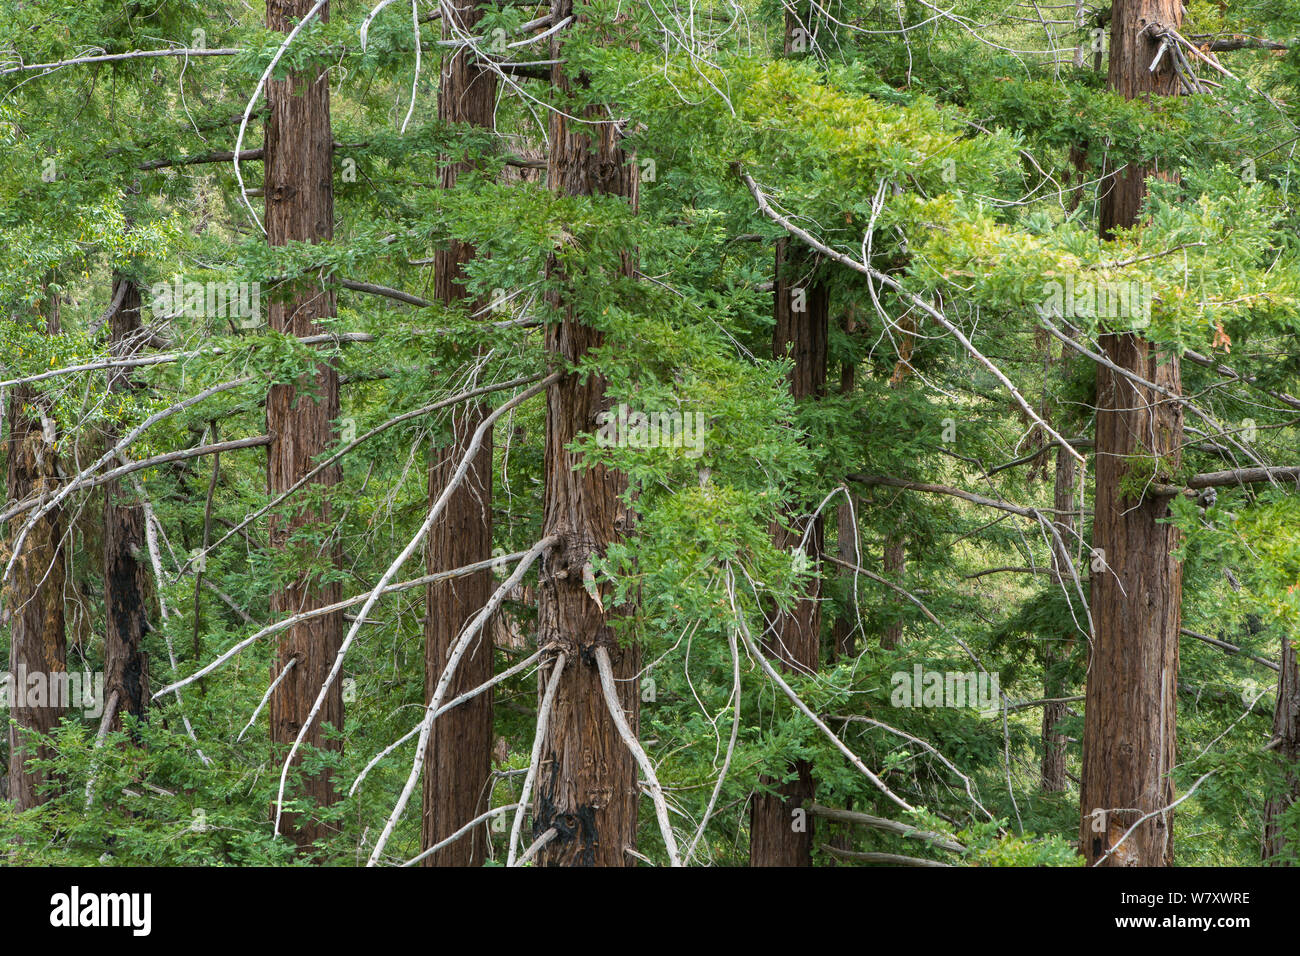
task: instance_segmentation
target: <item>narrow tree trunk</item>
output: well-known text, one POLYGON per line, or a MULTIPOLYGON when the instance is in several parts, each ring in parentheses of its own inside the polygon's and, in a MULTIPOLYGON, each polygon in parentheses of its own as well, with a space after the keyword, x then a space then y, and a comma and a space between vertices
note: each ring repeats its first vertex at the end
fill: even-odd
MULTIPOLYGON (((50 799, 40 788, 47 783, 45 772, 26 767, 32 757, 49 758, 49 749, 41 746, 34 754, 23 744, 21 730, 48 733, 57 726, 64 713, 63 700, 46 699, 51 706, 28 706, 34 701, 16 696, 30 686, 26 680, 36 675, 51 692, 57 676, 66 673, 66 643, 64 605, 65 565, 62 545, 63 527, 62 509, 55 508, 36 521, 26 536, 0 600, 10 631, 10 670, 14 677, 14 700, 10 710, 8 791, 17 811, 27 810, 50 799)), ((7 484, 9 499, 16 501, 55 494, 59 483, 55 424, 45 399, 28 386, 17 386, 10 392, 7 484)), ((0 557, 12 555, 26 515, 10 521, 8 545, 0 557)), ((58 302, 53 300, 45 325, 48 334, 59 332, 58 302)))
MULTIPOLYGON (((596 587, 591 578, 591 561, 629 532, 632 515, 619 499, 627 486, 625 475, 604 467, 580 468, 580 457, 567 449, 579 434, 597 431, 597 416, 610 407, 604 378, 569 374, 547 389, 544 534, 559 536, 560 544, 545 558, 539 577, 538 643, 544 654, 539 674, 540 687, 546 687, 560 652, 566 657, 542 745, 534 815, 534 837, 554 827, 558 834, 536 856, 540 866, 627 866, 635 861, 625 850, 636 848, 638 807, 637 766, 607 710, 593 652, 598 646, 608 649, 623 709, 634 734, 639 726, 639 647, 620 647, 612 627, 609 589, 596 587)), ((588 122, 575 122, 559 110, 551 112, 548 176, 551 189, 563 195, 617 195, 637 205, 637 175, 606 109, 587 106, 579 115, 588 122)), ((546 344, 556 366, 574 363, 603 343, 604 335, 586 324, 560 292, 554 302, 564 319, 547 327, 546 344)), ((552 67, 552 85, 561 96, 585 84, 583 76, 569 78, 561 62, 552 67)), ((573 13, 573 0, 552 0, 552 17, 556 23, 573 13)), ((562 60, 563 33, 551 40, 551 59, 562 60)), ((623 255, 622 274, 633 274, 632 255, 623 255)), ((570 287, 589 280, 579 276, 561 276, 570 287)))
MULTIPOLYGON (((905 540, 900 533, 894 532, 887 536, 884 549, 883 571, 885 576, 901 585, 906 568, 906 555, 905 540)), ((881 648, 887 650, 896 649, 902 638, 902 621, 896 619, 887 624, 881 639, 881 648)), ((888 600, 896 606, 900 606, 903 600, 902 596, 891 590, 888 600)))
MULTIPOLYGON (((857 551, 858 537, 856 523, 856 504, 849 501, 846 497, 838 503, 836 515, 836 529, 837 549, 840 560, 846 564, 853 565, 860 563, 857 551)), ((857 616, 852 609, 855 605, 851 602, 837 615, 832 625, 833 653, 838 657, 851 657, 856 651, 857 616)), ((840 394, 846 396, 853 394, 856 383, 856 361, 849 359, 843 362, 841 368, 840 394)), ((844 330, 847 335, 852 335, 856 328, 854 315, 851 309, 844 317, 844 330)), ((855 587, 853 572, 846 569, 840 572, 841 579, 850 590, 850 598, 855 587)))
MULTIPOLYGON (((1044 649, 1044 697, 1048 702, 1044 704, 1041 727, 1043 750, 1041 765, 1041 789, 1048 793, 1064 792, 1066 783, 1065 738, 1056 728, 1066 715, 1065 685, 1057 671, 1068 658, 1074 632, 1066 629, 1062 634, 1047 634, 1044 649)), ((1076 475, 1075 458, 1059 446, 1056 451, 1054 490, 1054 524, 1062 546, 1053 548, 1053 587, 1060 587, 1069 577, 1069 547, 1074 535, 1074 490, 1076 475)))
MULTIPOLYGON (((318 242, 333 237, 332 145, 328 80, 320 68, 313 67, 267 83, 268 120, 265 139, 266 230, 271 246, 298 241, 318 242)), ((267 397, 268 489, 272 495, 284 492, 315 466, 315 460, 334 442, 333 423, 339 412, 338 372, 330 363, 319 363, 314 371, 294 384, 272 386, 267 397)), ((291 627, 282 636, 271 672, 272 680, 294 660, 295 665, 270 698, 271 741, 286 747, 296 739, 324 683, 341 644, 342 613, 334 612, 291 627)), ((269 312, 270 327, 290 335, 305 336, 321 332, 318 320, 336 315, 335 293, 310 280, 302 280, 289 301, 271 301, 269 312)), ((272 616, 282 617, 314 609, 341 599, 339 583, 321 583, 315 574, 305 574, 271 595, 272 616)), ((290 536, 312 527, 328 535, 330 508, 301 508, 288 518, 276 517, 270 521, 270 544, 275 550, 287 550, 290 536)), ((303 744, 323 750, 341 750, 341 741, 324 739, 323 724, 343 728, 342 685, 336 681, 303 744)), ((267 0, 267 27, 285 33, 313 9, 313 0, 267 0)), ((331 831, 308 815, 286 814, 284 832, 300 846, 307 846, 331 831)), ((297 794, 322 807, 338 799, 330 772, 304 779, 297 794)), ((328 487, 340 482, 340 470, 335 466, 325 469, 311 483, 328 487)), ((340 557, 336 542, 324 545, 324 554, 336 565, 340 557)), ((326 5, 317 16, 327 21, 329 9, 326 5)))
MULTIPOLYGON (((104 701, 116 698, 115 711, 110 720, 110 730, 121 730, 125 714, 144 720, 149 699, 147 657, 141 644, 150 627, 147 618, 145 592, 146 573, 141 560, 146 546, 143 509, 122 492, 120 479, 105 485, 104 520, 104 575, 106 612, 104 701)), ((113 290, 114 301, 120 288, 124 296, 118 309, 109 319, 111 355, 118 359, 130 358, 140 351, 143 339, 140 290, 132 280, 119 276, 113 290)), ((113 393, 128 393, 135 387, 127 369, 110 369, 107 386, 113 393)))
POLYGON ((1297 664, 1296 646, 1291 635, 1284 633, 1282 637, 1277 699, 1273 725, 1273 734, 1277 744, 1274 749, 1283 763, 1285 774, 1285 787, 1282 793, 1270 797, 1266 802, 1263 847, 1263 860, 1276 864, 1285 851, 1294 854, 1297 848, 1288 846, 1280 818, 1300 797, 1300 668, 1297 664))
MULTIPOLYGON (((422 844, 425 849, 445 839, 487 808, 491 794, 491 754, 493 742, 493 698, 490 689, 434 721, 425 760, 422 844)), ((447 503, 443 517, 430 529, 426 554, 429 573, 450 570, 492 557, 492 439, 489 431, 465 477, 447 503)), ((487 604, 493 589, 491 571, 486 571, 429 586, 426 593, 425 644, 426 699, 430 698, 463 626, 487 604)), ((440 120, 490 128, 494 121, 496 74, 477 66, 468 50, 459 50, 444 63, 439 98, 440 120)), ((482 403, 468 404, 454 421, 452 445, 437 451, 429 473, 429 502, 440 496, 486 413, 482 403)), ((450 305, 466 299, 463 265, 474 258, 474 248, 454 239, 435 254, 435 298, 450 305)), ((461 660, 448 693, 453 697, 479 686, 492 677, 494 659, 490 628, 486 628, 461 660)), ((424 859, 424 866, 482 866, 486 856, 486 839, 478 830, 424 859)), ((475 0, 459 0, 452 6, 461 31, 472 34, 481 16, 475 0)), ((443 160, 442 187, 453 188, 460 172, 470 169, 471 163, 443 160)), ((450 24, 444 24, 444 38, 453 36, 450 24)))
MULTIPOLYGON (((1163 472, 1172 473, 1181 463, 1182 407, 1100 364, 1097 369, 1096 466, 1092 609, 1094 633, 1087 686, 1081 803, 1081 848, 1090 865, 1105 856, 1105 865, 1172 865, 1172 826, 1173 778, 1182 570, 1172 555, 1179 532, 1167 522, 1168 500, 1151 497, 1138 502, 1121 494, 1120 484, 1134 455, 1161 459, 1163 472), (1140 816, 1153 813, 1111 856, 1108 851, 1140 816)), ((1149 70, 1160 46, 1151 36, 1152 24, 1181 26, 1180 0, 1116 0, 1113 10, 1109 86, 1128 98, 1175 94, 1178 84, 1167 53, 1154 73, 1149 70)), ((1176 394, 1181 391, 1178 354, 1164 354, 1138 335, 1123 333, 1101 335, 1102 353, 1114 363, 1176 394)), ((1101 236, 1136 223, 1148 176, 1162 172, 1134 163, 1115 173, 1104 192, 1101 207, 1101 236)))
MULTIPOLYGON (((898 347, 898 359, 888 384, 891 389, 899 389, 905 382, 912 372, 911 360, 915 343, 916 323, 914 316, 908 315, 901 320, 902 338, 898 347)), ((899 531, 895 530, 887 534, 883 554, 883 574, 901 586, 906 568, 906 539, 899 531)), ((881 649, 894 650, 902 640, 902 620, 896 619, 887 624, 881 638, 881 649)), ((906 599, 891 590, 887 599, 897 610, 906 599)))
MULTIPOLYGON (((818 282, 804 283, 795 269, 812 267, 803 255, 788 263, 786 241, 777 243, 774 267, 774 357, 792 357, 794 364, 789 379, 791 394, 797 401, 824 395, 827 366, 829 303, 825 284, 818 282)), ((813 819, 805 808, 814 801, 815 787, 808 761, 795 761, 786 770, 790 780, 777 786, 775 778, 763 778, 764 782, 775 787, 775 794, 755 794, 751 803, 750 836, 750 866, 810 866, 814 832, 813 819)), ((808 525, 795 506, 773 530, 774 545, 787 552, 801 545, 806 531, 808 539, 803 546, 814 574, 809 589, 788 613, 779 613, 764 640, 766 652, 788 672, 813 673, 818 669, 821 625, 819 562, 824 549, 823 523, 819 515, 808 525)))

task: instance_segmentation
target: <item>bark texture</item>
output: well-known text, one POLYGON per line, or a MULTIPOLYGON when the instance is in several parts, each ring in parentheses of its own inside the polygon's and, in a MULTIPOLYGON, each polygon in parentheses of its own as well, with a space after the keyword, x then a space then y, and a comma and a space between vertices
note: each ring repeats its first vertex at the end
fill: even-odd
MULTIPOLYGON (((49 748, 39 747, 34 754, 23 744, 22 731, 49 733, 65 714, 57 699, 38 700, 18 693, 31 686, 26 680, 36 674, 48 689, 66 672, 66 633, 64 607, 65 567, 62 541, 64 530, 62 508, 55 508, 37 520, 26 535, 8 582, 0 594, 0 607, 10 631, 10 672, 14 675, 13 702, 8 715, 9 752, 8 795, 18 811, 28 810, 50 799, 41 789, 47 782, 45 772, 27 768, 28 759, 51 757, 49 748)), ((15 386, 9 395, 9 435, 6 449, 8 498, 12 501, 47 497, 57 492, 59 481, 56 426, 45 400, 29 386, 15 386)), ((10 521, 6 546, 0 557, 7 560, 27 519, 23 516, 10 521)), ((48 334, 58 333, 58 306, 51 302, 45 323, 48 334)))
MULTIPOLYGON (((105 702, 117 694, 115 711, 110 722, 110 730, 121 730, 125 714, 144 720, 149 700, 148 661, 142 647, 144 636, 150 630, 146 607, 146 572, 142 562, 146 545, 143 507, 123 491, 120 479, 105 484, 104 517, 104 573, 106 616, 105 649, 105 702)), ((118 276, 112 295, 122 292, 121 305, 109 319, 110 349, 115 359, 131 358, 143 348, 145 334, 142 328, 140 290, 132 280, 118 276)), ((112 393, 129 393, 135 386, 127 369, 109 369, 108 386, 112 393)), ((114 442, 117 436, 109 435, 108 442, 114 442)))
MULTIPOLYGON (((596 647, 607 647, 625 715, 634 733, 639 726, 639 647, 620 647, 612 626, 611 594, 591 581, 591 560, 629 532, 633 515, 619 499, 626 488, 626 476, 601 466, 579 470, 579 458, 566 448, 580 433, 597 431, 597 416, 610 406, 603 378, 569 374, 547 389, 544 534, 559 536, 560 544, 543 560, 539 580, 538 642, 544 654, 539 676, 539 701, 560 652, 567 656, 542 745, 534 814, 534 837, 554 827, 558 834, 535 858, 544 866, 629 866, 636 860, 624 850, 636 848, 638 805, 637 766, 608 713, 593 652, 596 647)), ((625 197, 635 208, 638 184, 636 172, 606 109, 587 106, 580 115, 591 122, 574 122, 558 111, 550 114, 549 188, 564 195, 608 194, 625 197)), ((546 344, 557 366, 576 362, 603 342, 604 334, 589 326, 562 294, 553 303, 564 319, 547 327, 546 344)), ((561 62, 552 67, 552 85, 562 94, 586 83, 582 76, 568 77, 561 62)), ((572 0, 552 0, 554 23, 572 14, 572 0)), ((551 59, 562 60, 563 31, 551 40, 551 59)), ((570 289, 599 278, 595 276, 564 276, 570 289)), ((618 267, 625 276, 634 272, 629 252, 618 267)))
MULTIPOLYGON (((1160 472, 1172 473, 1181 462, 1182 406, 1099 364, 1097 383, 1094 567, 1106 566, 1092 573, 1093 644, 1087 685, 1081 796, 1081 849, 1089 864, 1156 866, 1173 864, 1172 811, 1160 812, 1141 825, 1113 854, 1105 855, 1140 816, 1167 808, 1174 800, 1173 779, 1182 568, 1172 556, 1179 533, 1168 523, 1168 500, 1149 495, 1137 501, 1121 492, 1121 482, 1133 466, 1129 456, 1161 460, 1160 472)), ((1118 0, 1113 7, 1109 86, 1127 98, 1175 95, 1178 84, 1167 53, 1154 73, 1149 69, 1159 49, 1158 26, 1181 27, 1180 0, 1118 0)), ((1181 393, 1178 356, 1162 353, 1140 336, 1124 333, 1101 336, 1102 351, 1113 363, 1175 394, 1181 393)), ((1101 235, 1136 224, 1148 175, 1170 173, 1136 162, 1114 175, 1101 201, 1101 235)))
MULTIPOLYGON (((491 689, 439 718, 433 725, 425 759, 422 836, 424 849, 445 839, 488 807, 491 790, 493 731, 493 698, 491 689)), ((465 477, 448 502, 442 519, 430 529, 426 554, 429 573, 450 570, 492 557, 492 439, 489 431, 465 477)), ((430 699, 455 643, 467 622, 485 606, 493 590, 491 571, 485 571, 428 586, 426 595, 425 644, 425 698, 430 699)), ((438 115, 444 122, 492 127, 497 84, 495 74, 476 65, 468 51, 462 49, 446 60, 441 77, 438 115)), ((454 418, 452 444, 437 451, 429 473, 430 504, 440 496, 486 413, 485 405, 474 401, 454 418)), ((454 239, 435 254, 435 295, 438 300, 452 305, 466 299, 464 265, 476 255, 473 247, 454 239)), ((461 660, 449 690, 449 699, 483 684, 493 676, 493 628, 485 627, 461 660)), ((486 836, 480 828, 423 860, 425 866, 482 866, 486 856, 486 836)), ((481 14, 475 0, 457 0, 451 7, 462 30, 472 34, 481 14)), ((458 175, 472 164, 445 156, 440 180, 443 188, 454 188, 458 175)), ((444 25, 444 38, 453 35, 448 25, 444 25)))
MULTIPOLYGON (((892 533, 886 539, 883 558, 883 570, 885 576, 901 585, 906 568, 906 547, 904 537, 898 533, 892 533)), ((881 638, 881 649, 890 650, 895 649, 901 641, 903 628, 902 621, 895 619, 886 625, 881 638)), ((897 607, 906 599, 891 590, 888 600, 897 607)))
MULTIPOLYGON (((266 230, 271 246, 293 241, 318 242, 332 238, 333 220, 332 144, 328 78, 315 66, 267 83, 268 120, 265 139, 266 230)), ((266 404, 268 447, 268 491, 274 495, 287 490, 314 466, 316 460, 334 441, 333 421, 339 414, 338 372, 331 364, 323 362, 296 383, 271 387, 266 404)), ((291 661, 297 662, 270 699, 271 740, 287 748, 296 739, 327 676, 342 641, 342 612, 334 612, 294 626, 282 634, 270 678, 275 679, 291 661)), ((300 280, 289 300, 272 300, 268 311, 271 328, 297 337, 320 333, 319 319, 336 316, 335 294, 310 279, 300 280)), ((318 608, 341 599, 339 583, 322 583, 316 574, 306 573, 271 595, 271 615, 282 617, 318 608)), ((309 559, 318 553, 317 546, 295 547, 290 538, 317 529, 328 534, 330 511, 328 506, 302 509, 270 520, 270 542, 273 549, 299 551, 309 559)), ((324 739, 322 725, 343 728, 342 684, 336 680, 303 745, 325 750, 341 751, 341 741, 324 739)), ((268 0, 267 28, 286 33, 314 7, 312 0, 268 0)), ((331 832, 310 814, 285 814, 284 833, 302 847, 331 832)), ((305 777, 293 796, 324 807, 338 799, 330 772, 305 777)), ((334 465, 313 479, 312 484, 328 487, 340 482, 340 470, 334 465)), ((337 566, 339 556, 336 542, 323 544, 323 558, 337 566)), ((328 20, 328 4, 317 16, 328 20)))
MULTIPOLYGON (((812 264, 802 255, 794 262, 788 261, 789 248, 784 240, 777 242, 775 256, 773 356, 793 358, 794 364, 789 377, 790 392, 797 401, 821 397, 825 390, 829 328, 829 298, 824 283, 804 279, 812 264)), ((787 766, 785 783, 764 776, 764 782, 776 788, 773 794, 755 794, 751 802, 750 829, 750 865, 756 867, 811 866, 814 831, 813 817, 804 809, 814 801, 815 787, 807 761, 797 761, 787 766)), ((808 590, 789 612, 779 613, 764 638, 766 652, 788 672, 812 673, 818 669, 821 627, 821 591, 819 565, 824 549, 824 529, 820 515, 809 523, 795 507, 773 529, 774 544, 787 552, 801 545, 805 531, 809 536, 804 546, 814 573, 808 590)))

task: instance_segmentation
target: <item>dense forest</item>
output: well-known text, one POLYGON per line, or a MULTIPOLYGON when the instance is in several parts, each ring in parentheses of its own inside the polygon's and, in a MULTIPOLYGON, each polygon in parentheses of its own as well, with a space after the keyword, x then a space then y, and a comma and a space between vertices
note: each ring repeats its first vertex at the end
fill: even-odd
POLYGON ((0 712, 0 866, 1288 866, 1300 863, 1300 78, 1300 0, 549 0, 0 0, 0 712))

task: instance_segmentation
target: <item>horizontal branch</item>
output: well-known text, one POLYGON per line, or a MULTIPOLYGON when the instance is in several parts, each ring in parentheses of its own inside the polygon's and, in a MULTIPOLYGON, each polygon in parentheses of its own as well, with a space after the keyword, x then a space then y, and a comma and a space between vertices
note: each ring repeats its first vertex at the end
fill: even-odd
POLYGON ((849 861, 895 866, 934 867, 949 867, 952 865, 938 861, 890 853, 855 851, 838 848, 822 843, 821 848, 838 859, 849 861))
POLYGON ((1279 665, 1275 662, 1266 659, 1246 652, 1241 648, 1225 641, 1182 628, 1179 633, 1218 648, 1232 655, 1240 654, 1252 661, 1275 671, 1279 671, 1279 665))
POLYGON ((870 486, 886 486, 921 492, 942 494, 962 499, 975 504, 1004 511, 1024 517, 1036 518, 1038 514, 1049 512, 1053 509, 1037 509, 1019 506, 989 498, 950 486, 912 481, 885 476, 852 474, 848 476, 849 481, 870 486))
MULTIPOLYGON (((209 347, 202 349, 149 355, 130 358, 115 358, 56 369, 23 377, 0 381, 0 389, 12 386, 33 383, 65 375, 98 370, 135 368, 169 363, 199 356, 220 356, 231 350, 226 347, 209 347)), ((326 333, 296 338, 299 343, 305 345, 332 343, 360 342, 367 343, 376 341, 376 337, 368 333, 326 333)))
POLYGON ((892 833, 905 838, 921 839, 937 847, 953 852, 962 853, 966 852, 966 847, 941 834, 923 830, 905 823, 856 811, 825 807, 819 804, 813 803, 806 807, 807 811, 815 816, 836 821, 860 825, 892 833))
POLYGON ((226 56, 236 55, 245 51, 235 48, 193 49, 187 48, 171 48, 166 50, 136 51, 124 53, 88 56, 37 64, 22 65, 0 69, 0 76, 18 73, 45 70, 50 71, 67 66, 93 63, 116 62, 138 59, 164 57, 183 57, 226 56))
MULTIPOLYGON (((93 489, 111 481, 136 472, 160 465, 243 449, 268 445, 271 440, 269 435, 258 436, 183 449, 127 463, 82 482, 78 487, 93 489)), ((38 497, 20 501, 4 512, 3 519, 7 520, 24 513, 39 505, 43 499, 38 497)))
POLYGON ((1300 41, 1295 40, 1283 42, 1241 35, 1235 35, 1224 37, 1194 36, 1189 38, 1193 43, 1212 52, 1228 52, 1249 49, 1258 49, 1274 51, 1288 50, 1300 41))
POLYGON ((1300 466, 1262 466, 1227 470, 1203 473, 1192 476, 1184 486, 1165 484, 1154 484, 1150 490, 1157 496, 1169 497, 1206 489, 1249 484, 1272 483, 1282 479, 1294 481, 1300 490, 1300 466))

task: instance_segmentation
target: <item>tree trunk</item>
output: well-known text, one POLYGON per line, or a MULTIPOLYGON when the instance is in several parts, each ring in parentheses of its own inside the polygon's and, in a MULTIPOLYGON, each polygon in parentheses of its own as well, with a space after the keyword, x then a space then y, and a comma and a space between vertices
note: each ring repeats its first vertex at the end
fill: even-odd
POLYGON ((1281 642, 1282 649, 1273 730, 1274 739, 1278 741, 1275 751, 1284 763, 1285 783, 1283 793, 1268 798, 1265 808, 1265 824, 1263 844, 1263 860, 1276 863, 1286 850, 1294 856, 1295 847, 1288 848, 1280 818, 1300 797, 1300 669, 1297 665, 1296 647, 1291 636, 1284 633, 1281 642))
MULTIPOLYGON (((271 246, 294 241, 318 242, 332 238, 333 218, 332 145, 328 80, 320 68, 313 67, 267 83, 268 120, 265 138, 266 230, 271 246)), ((272 496, 285 491, 309 471, 334 439, 333 422, 339 411, 338 373, 331 363, 319 363, 314 372, 292 384, 272 386, 267 397, 268 489, 272 496)), ((296 739, 328 675, 341 644, 342 613, 334 612, 294 626, 283 633, 271 673, 272 680, 292 661, 297 662, 270 699, 271 741, 287 748, 296 739)), ((301 280, 289 300, 272 301, 269 308, 270 327, 290 335, 305 336, 321 332, 318 320, 336 315, 335 294, 312 280, 301 280)), ((271 615, 282 617, 318 608, 341 599, 338 582, 322 583, 315 573, 306 573, 271 595, 271 615)), ((289 518, 274 516, 269 523, 271 548, 288 551, 290 537, 312 528, 329 535, 330 507, 297 509, 289 518)), ((304 745, 324 750, 341 751, 341 741, 324 739, 322 724, 343 727, 342 687, 336 680, 317 719, 304 738, 304 745)), ((314 8, 313 0, 267 0, 267 27, 285 33, 314 8)), ((307 846, 333 830, 304 814, 285 814, 284 831, 298 846, 307 846)), ((323 807, 337 801, 331 773, 324 772, 304 779, 295 795, 323 807)), ((311 483, 329 488, 340 481, 340 468, 333 466, 322 471, 311 483)), ((336 541, 322 546, 327 560, 337 566, 340 557, 336 541)), ((317 15, 327 21, 328 4, 317 15)))
MULTIPOLYGON (((1081 848, 1090 865, 1101 859, 1140 816, 1155 812, 1105 861, 1105 865, 1172 865, 1172 811, 1164 811, 1174 800, 1175 721, 1182 570, 1171 554, 1178 542, 1178 531, 1167 523, 1168 500, 1152 497, 1137 501, 1122 494, 1119 487, 1133 455, 1159 458, 1162 472, 1172 474, 1181 461, 1182 406, 1099 364, 1097 373, 1095 512, 1092 593, 1094 633, 1087 686, 1081 803, 1081 848)), ((1155 72, 1148 70, 1160 47, 1151 35, 1152 24, 1181 26, 1180 0, 1118 0, 1113 7, 1109 86, 1127 98, 1175 94, 1178 83, 1167 54, 1155 72)), ((1178 355, 1162 353, 1137 334, 1102 334, 1102 351, 1112 362, 1175 394, 1181 393, 1178 355)), ((1104 239, 1116 228, 1135 224, 1145 192, 1145 178, 1162 171, 1134 163, 1115 174, 1101 202, 1101 233, 1104 239)))
MULTIPOLYGON (((790 357, 795 361, 788 380, 792 396, 797 400, 816 398, 824 395, 827 367, 829 297, 823 282, 804 283, 795 269, 810 269, 812 264, 804 255, 787 262, 788 244, 780 239, 775 251, 773 356, 790 357)), ((808 761, 797 761, 788 766, 786 775, 793 778, 778 786, 775 778, 762 778, 776 793, 755 795, 751 802, 750 865, 758 867, 781 866, 812 866, 813 818, 804 808, 814 802, 815 786, 808 761)), ((818 669, 821 625, 819 562, 824 548, 823 523, 819 515, 808 525, 795 506, 773 529, 774 545, 787 552, 800 546, 805 532, 809 535, 805 548, 814 574, 809 589, 788 613, 779 613, 764 640, 766 652, 788 672, 813 673, 818 669)))
MULTIPOLYGON (((840 560, 851 565, 860 563, 857 548, 859 538, 855 519, 857 515, 856 502, 850 502, 846 497, 837 505, 836 520, 837 549, 840 560)), ((856 613, 852 609, 855 603, 850 599, 850 604, 837 615, 832 625, 832 644, 834 654, 838 657, 850 657, 855 653, 857 644, 855 636, 858 622, 856 613)), ((852 395, 856 385, 856 361, 848 359, 841 364, 840 394, 844 396, 852 395)), ((843 329, 846 335, 851 336, 857 328, 852 308, 844 317, 843 329)), ((854 573, 845 569, 840 572, 841 579, 850 590, 850 598, 854 597, 854 573)))
MULTIPOLYGON (((491 689, 434 721, 425 760, 422 845, 425 849, 445 839, 486 809, 492 792, 493 698, 491 689)), ((430 529, 426 554, 429 573, 450 570, 492 557, 492 439, 489 431, 462 483, 448 500, 443 517, 430 529)), ((425 641, 426 699, 430 699, 453 647, 466 623, 485 606, 493 591, 491 571, 486 571, 428 586, 426 596, 425 641)), ((442 70, 438 117, 445 122, 492 128, 497 84, 494 72, 478 67, 467 49, 448 58, 442 70)), ((452 445, 437 451, 429 473, 430 504, 441 494, 487 411, 476 401, 454 419, 452 445)), ((474 258, 474 248, 453 238, 435 257, 435 298, 450 305, 466 299, 463 265, 474 258)), ((491 628, 485 627, 461 660, 448 692, 453 698, 488 681, 495 671, 491 628)), ((486 857, 486 838, 478 829, 423 860, 425 866, 482 866, 486 857)), ((453 7, 460 28, 471 35, 482 14, 474 0, 457 0, 453 7)), ((443 160, 442 187, 454 188, 458 175, 473 164, 443 160)), ((443 37, 452 37, 450 25, 444 24, 443 37)))
MULTIPOLYGON (((593 650, 607 648, 623 709, 634 734, 638 729, 640 650, 636 645, 620 647, 612 627, 609 588, 599 587, 600 603, 589 591, 591 560, 629 532, 633 514, 619 499, 627 486, 625 475, 601 466, 579 469, 580 458, 566 447, 580 434, 597 431, 597 416, 610 407, 604 378, 569 374, 547 389, 544 534, 559 536, 560 542, 543 561, 539 579, 538 643, 543 652, 538 685, 545 688, 561 652, 565 662, 542 743, 534 816, 534 837, 554 827, 558 834, 536 856, 539 866, 627 866, 635 862, 625 849, 636 849, 638 805, 637 765, 608 713, 593 650)), ((558 110, 551 113, 548 176, 551 189, 563 195, 618 195, 637 205, 637 173, 606 110, 592 105, 578 114, 588 122, 575 122, 558 110)), ((563 320, 547 327, 546 344, 557 367, 576 362, 603 343, 604 334, 586 325, 560 292, 553 301, 563 320)), ((569 78, 560 62, 552 67, 552 85, 561 96, 586 82, 584 77, 569 78)), ((552 0, 552 17, 556 23, 572 14, 572 0, 552 0)), ((562 60, 563 33, 551 38, 551 59, 562 60)), ((631 254, 623 255, 622 274, 634 274, 631 254)), ((561 276, 572 287, 585 277, 561 276)))
MULTIPOLYGON (((43 804, 50 796, 39 789, 47 783, 45 772, 27 768, 26 761, 33 757, 50 758, 50 748, 39 747, 34 755, 23 746, 21 731, 51 732, 65 713, 62 700, 47 696, 44 701, 27 698, 28 678, 36 676, 52 694, 60 675, 66 674, 66 643, 64 605, 65 576, 62 508, 55 508, 37 520, 28 532, 0 599, 10 631, 10 670, 13 675, 13 700, 10 710, 8 792, 18 812, 43 804)), ((52 495, 58 490, 59 476, 55 426, 45 399, 28 386, 19 385, 10 392, 7 480, 9 499, 16 501, 52 495)), ((28 516, 18 516, 10 522, 8 545, 0 557, 8 559, 28 516)), ((51 301, 45 328, 50 335, 59 332, 58 301, 51 301)))
MULTIPOLYGON (((1041 765, 1041 789, 1048 793, 1064 792, 1066 783, 1065 737, 1055 728, 1066 715, 1065 685, 1056 671, 1069 659, 1069 651, 1073 641, 1073 630, 1067 630, 1062 633, 1047 636, 1044 649, 1044 698, 1048 701, 1043 707, 1041 728, 1043 749, 1041 765)), ((1053 587, 1060 587, 1069 579, 1069 549, 1075 528, 1074 493, 1076 471, 1075 458, 1059 446, 1056 450, 1054 492, 1054 524, 1062 545, 1053 548, 1053 587)))
MULTIPOLYGON (((883 567, 884 575, 901 586, 906 567, 906 555, 905 540, 900 533, 895 532, 888 535, 885 541, 883 567)), ((881 648, 887 650, 896 649, 902 638, 902 621, 894 620, 887 624, 881 639, 881 648)), ((892 590, 887 599, 896 606, 900 606, 903 600, 902 596, 892 590)))
MULTIPOLYGON (((141 644, 150 627, 147 619, 145 591, 146 573, 140 558, 146 546, 143 508, 123 494, 120 480, 113 480, 105 485, 104 520, 104 576, 106 613, 104 702, 116 696, 115 711, 110 720, 110 730, 121 730, 125 714, 144 720, 149 699, 147 657, 141 644)), ((119 276, 113 290, 114 301, 120 288, 124 296, 118 309, 109 319, 111 355, 118 360, 132 357, 141 350, 143 339, 140 290, 131 279, 119 276)), ((129 393, 135 386, 127 369, 109 369, 108 388, 113 393, 129 393)), ((116 435, 108 436, 109 443, 116 441, 116 435)))

